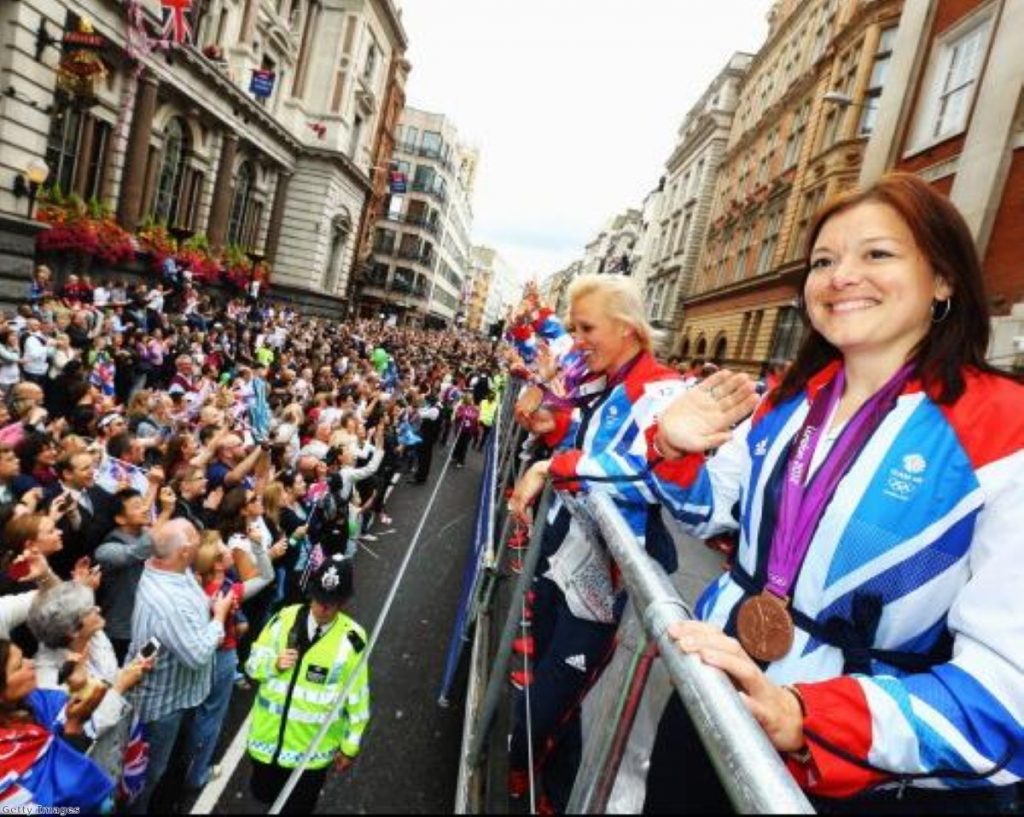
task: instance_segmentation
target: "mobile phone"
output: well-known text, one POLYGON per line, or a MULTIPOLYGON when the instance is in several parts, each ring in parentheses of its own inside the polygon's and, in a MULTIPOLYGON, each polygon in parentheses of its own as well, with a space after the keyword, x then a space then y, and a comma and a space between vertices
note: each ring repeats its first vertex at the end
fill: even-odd
POLYGON ((19 581, 27 577, 31 571, 31 566, 28 560, 20 560, 12 563, 7 569, 7 576, 13 581, 19 581))
POLYGON ((141 649, 139 655, 142 659, 147 659, 157 654, 162 646, 161 642, 155 637, 151 637, 141 649))

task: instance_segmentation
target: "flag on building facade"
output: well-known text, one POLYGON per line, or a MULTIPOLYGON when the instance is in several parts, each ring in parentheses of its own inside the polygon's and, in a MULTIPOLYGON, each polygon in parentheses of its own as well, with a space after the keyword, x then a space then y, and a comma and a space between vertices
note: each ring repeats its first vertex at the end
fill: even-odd
POLYGON ((160 0, 163 18, 162 35, 164 39, 171 40, 179 45, 192 42, 192 30, 186 13, 191 11, 192 0, 160 0))

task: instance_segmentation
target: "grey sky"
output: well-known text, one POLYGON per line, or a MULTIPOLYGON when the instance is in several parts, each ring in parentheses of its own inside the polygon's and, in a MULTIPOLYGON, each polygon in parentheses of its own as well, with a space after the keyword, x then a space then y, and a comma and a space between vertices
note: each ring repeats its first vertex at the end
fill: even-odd
POLYGON ((683 117, 734 51, 756 51, 766 36, 767 0, 400 0, 413 68, 407 89, 409 105, 449 115, 465 140, 481 148, 481 163, 474 199, 474 241, 495 247, 519 272, 541 278, 582 255, 584 245, 610 216, 629 206, 638 207, 660 176, 683 117))

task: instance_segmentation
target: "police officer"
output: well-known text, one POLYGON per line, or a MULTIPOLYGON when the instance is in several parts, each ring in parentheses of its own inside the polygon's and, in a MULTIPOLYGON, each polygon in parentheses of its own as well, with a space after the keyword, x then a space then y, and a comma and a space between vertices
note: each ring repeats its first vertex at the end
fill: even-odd
MULTIPOLYGON (((308 603, 285 607, 270 620, 254 645, 246 666, 248 675, 260 684, 252 712, 248 748, 253 763, 252 794, 264 804, 274 802, 356 670, 366 643, 365 631, 340 610, 353 593, 352 563, 338 554, 329 555, 312 574, 307 587, 308 603)), ((337 771, 347 770, 358 753, 361 737, 370 717, 368 670, 365 662, 356 676, 339 715, 314 753, 282 811, 287 814, 312 814, 332 762, 337 771)))

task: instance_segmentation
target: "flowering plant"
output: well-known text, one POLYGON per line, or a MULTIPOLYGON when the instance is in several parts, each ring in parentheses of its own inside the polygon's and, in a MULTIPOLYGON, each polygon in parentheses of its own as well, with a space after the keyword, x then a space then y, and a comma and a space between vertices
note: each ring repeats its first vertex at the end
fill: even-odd
POLYGON ((74 194, 64 197, 57 185, 43 193, 41 205, 37 213, 37 219, 50 225, 50 229, 39 233, 37 237, 37 249, 46 252, 67 252, 87 256, 94 256, 108 264, 116 264, 134 257, 135 247, 131 235, 117 224, 112 212, 98 203, 95 199, 87 204, 74 194))
POLYGON ((137 236, 140 250, 152 254, 154 269, 159 270, 167 258, 176 254, 178 249, 177 241, 171 236, 166 226, 150 219, 146 219, 140 227, 137 236))
POLYGON ((210 248, 207 236, 203 233, 198 233, 183 242, 176 256, 178 263, 190 271, 193 281, 197 283, 213 283, 218 280, 223 270, 221 262, 215 257, 210 248))

